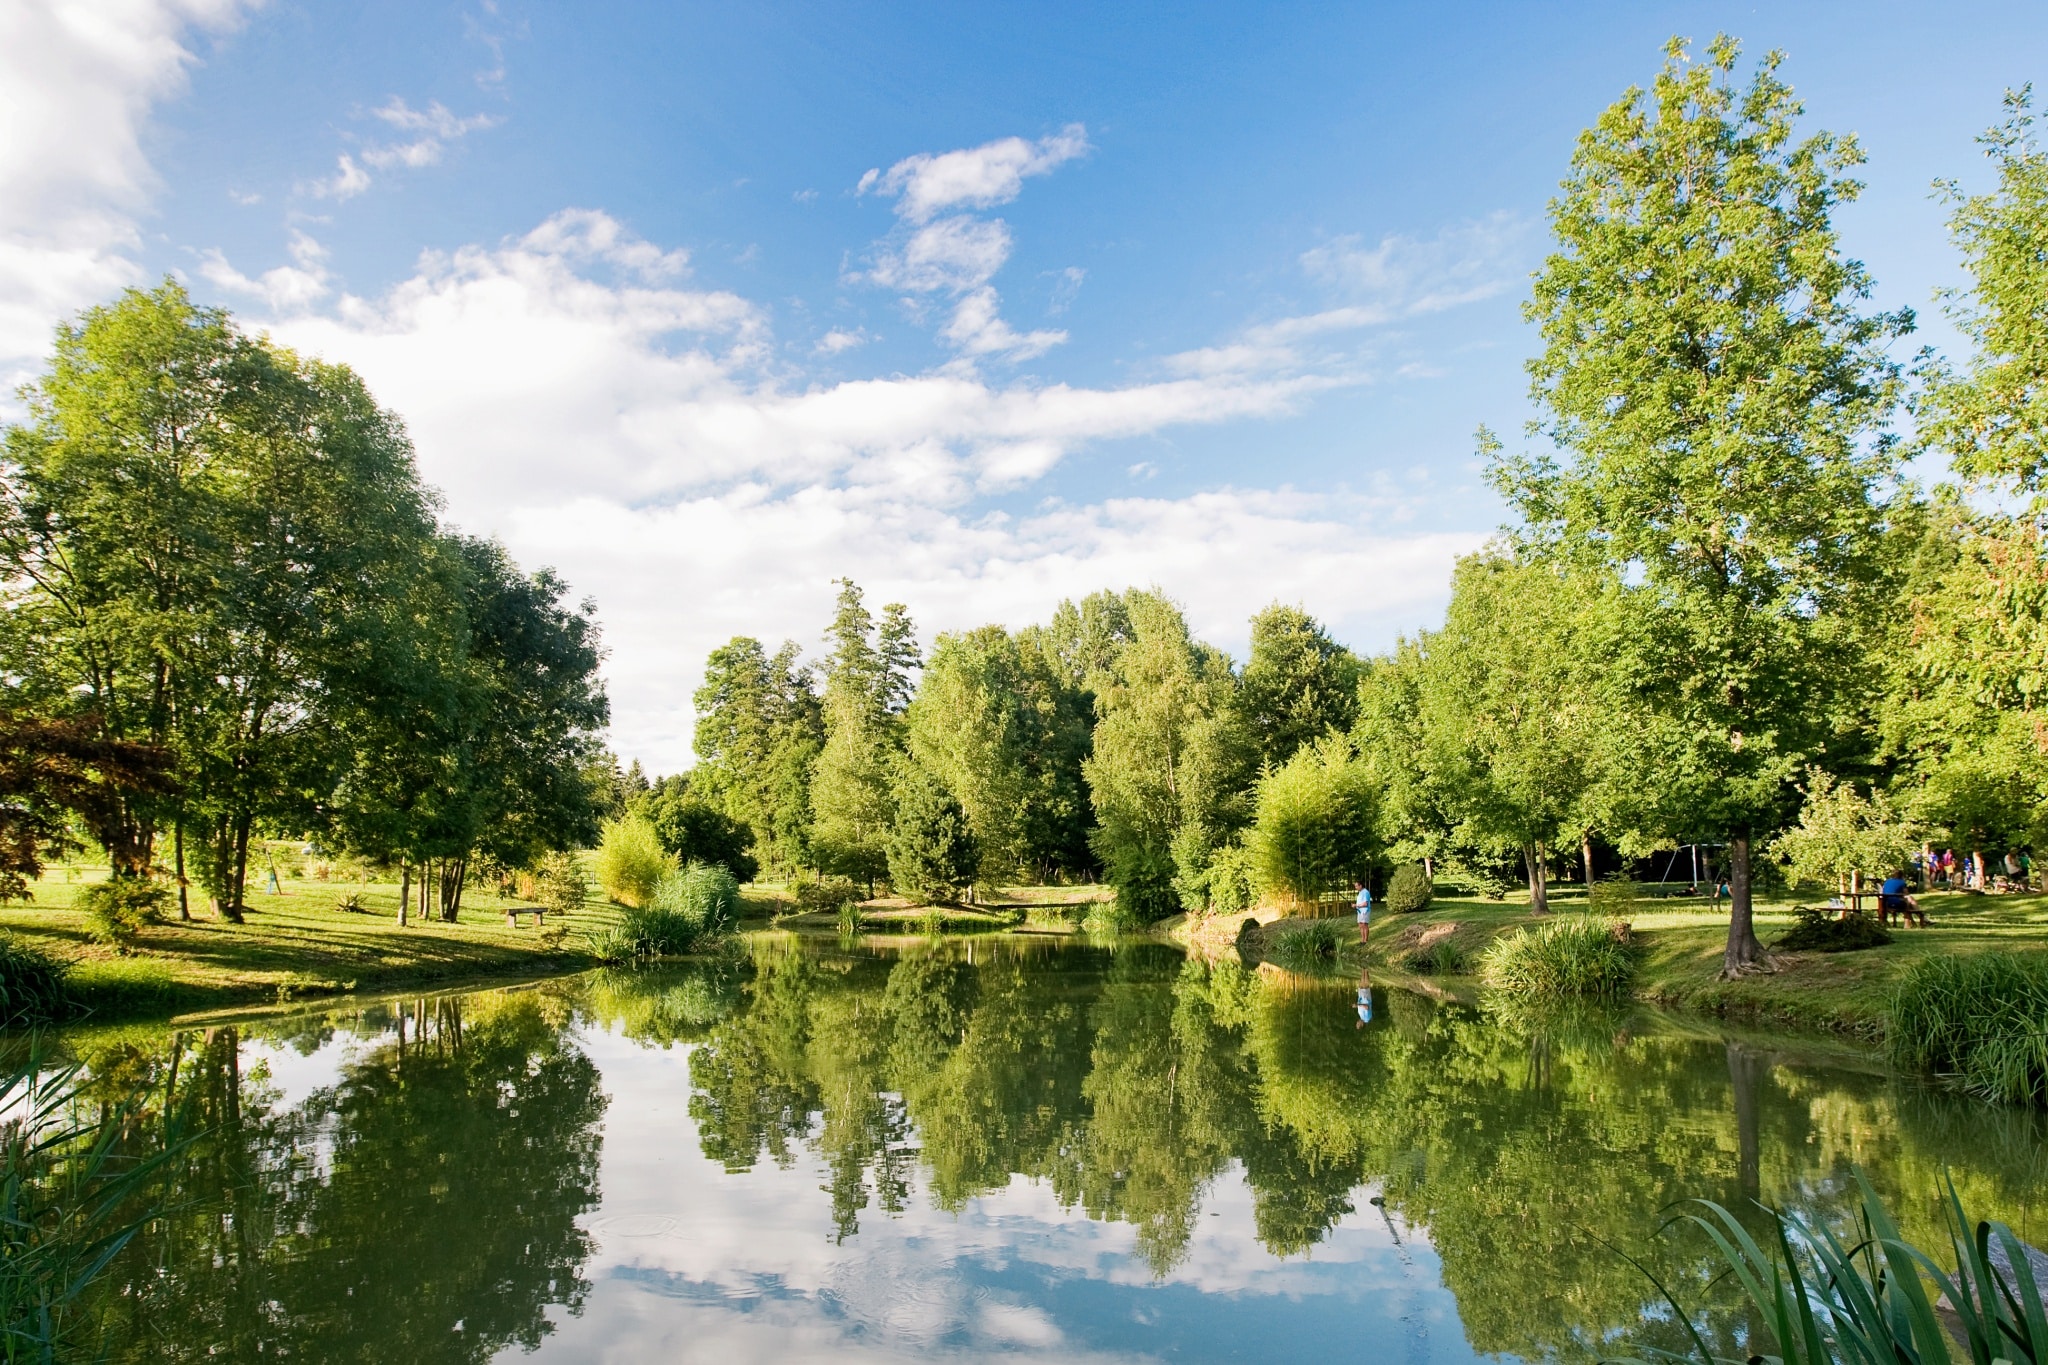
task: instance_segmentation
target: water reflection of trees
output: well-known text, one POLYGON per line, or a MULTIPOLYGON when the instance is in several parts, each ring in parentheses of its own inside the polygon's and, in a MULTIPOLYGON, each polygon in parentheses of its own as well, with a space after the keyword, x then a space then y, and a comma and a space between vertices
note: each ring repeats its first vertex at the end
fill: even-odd
POLYGON ((1913 1233, 1935 1234, 1934 1180, 1949 1164, 1975 1208, 2028 1225, 2046 1170, 2039 1120, 1958 1103, 1870 1072, 1791 1068, 1764 1047, 1610 1014, 1527 1014, 1383 993, 1373 1027, 1355 1028, 1349 986, 1275 980, 1146 945, 1047 956, 1002 942, 940 943, 900 955, 759 950, 738 1009, 706 1030, 692 1061, 693 1107, 705 1153, 736 1171, 812 1149, 828 1163, 833 1217, 842 1238, 855 1232, 865 1209, 900 1210, 914 1182, 945 1209, 1022 1176, 1046 1181, 1064 1205, 1135 1226, 1140 1254, 1161 1274, 1186 1256, 1208 1185, 1236 1163, 1251 1190, 1258 1239, 1277 1256, 1309 1253, 1374 1185, 1391 1216, 1427 1229, 1476 1350, 1591 1358, 1660 1312, 1659 1300, 1611 1246, 1652 1253, 1687 1301, 1725 1304, 1716 1326, 1730 1355, 1746 1326, 1705 1247, 1655 1237, 1671 1200, 1699 1195, 1735 1205, 1758 1197, 1824 1213, 1845 1210, 1848 1164, 1862 1163, 1913 1233))
MULTIPOLYGON (((286 1108, 234 1025, 176 1034, 165 1040, 87 1045, 95 1076, 111 1095, 140 1083, 148 1099, 135 1120, 135 1141, 147 1144, 166 1107, 184 1104, 204 1130, 176 1171, 171 1212, 150 1224, 94 1292, 112 1360, 485 1361, 507 1346, 535 1347, 550 1329, 548 1311, 577 1312, 589 1287, 579 1273, 591 1244, 575 1219, 595 1206, 604 1099, 595 1067, 567 1038, 565 1005, 538 992, 424 1001, 346 1021, 368 1044, 344 1063, 339 1081, 286 1108)), ((319 1021, 295 1041, 308 1052, 334 1030, 333 1021, 319 1021)))

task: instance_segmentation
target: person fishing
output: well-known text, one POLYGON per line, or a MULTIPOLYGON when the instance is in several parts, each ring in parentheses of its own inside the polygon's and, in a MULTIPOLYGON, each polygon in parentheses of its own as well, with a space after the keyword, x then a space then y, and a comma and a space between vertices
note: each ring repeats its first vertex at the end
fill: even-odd
POLYGON ((1372 904, 1372 895, 1368 886, 1360 882, 1357 886, 1354 903, 1361 944, 1369 946, 1369 940, 1372 904))

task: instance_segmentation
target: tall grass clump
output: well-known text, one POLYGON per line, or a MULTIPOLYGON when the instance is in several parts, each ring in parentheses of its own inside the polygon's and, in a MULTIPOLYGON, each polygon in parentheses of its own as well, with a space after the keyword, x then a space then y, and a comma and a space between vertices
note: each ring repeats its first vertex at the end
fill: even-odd
POLYGON ((89 1105, 81 1097, 81 1072, 76 1066, 46 1071, 42 1051, 34 1045, 0 1072, 0 1172, 0 1360, 50 1362, 73 1358, 78 1346, 68 1320, 82 1292, 159 1209, 139 1207, 143 1198, 159 1189, 164 1168, 186 1145, 177 1116, 166 1121, 162 1140, 149 1155, 133 1156, 122 1150, 122 1139, 131 1125, 135 1104, 89 1105))
POLYGON ((14 1027, 37 1024, 64 1018, 76 1010, 77 999, 67 979, 67 966, 43 950, 11 934, 0 934, 0 1026, 14 1027))
POLYGON ((625 907, 614 922, 588 936, 587 942, 592 954, 610 963, 688 953, 727 933, 738 921, 739 887, 731 872, 721 865, 694 862, 659 879, 645 905, 625 907))
POLYGON ((632 815, 605 823, 594 867, 596 878, 609 899, 629 907, 643 907, 649 904, 663 878, 677 869, 674 861, 662 846, 653 823, 642 817, 632 815))
POLYGON ((1607 999, 1625 998, 1631 991, 1639 956, 1624 924, 1592 916, 1568 916, 1502 936, 1489 945, 1481 959, 1481 976, 1489 986, 1531 995, 1607 999))
POLYGON ((1993 1101, 2048 1107, 2048 952, 1926 957, 1913 965, 1898 983, 1890 1005, 1887 1041, 1894 1062, 1950 1077, 1968 1092, 1993 1101))
MULTIPOLYGON (((1752 1359, 1792 1365, 1876 1365, 1893 1362, 1946 1362, 1960 1355, 1975 1365, 2039 1365, 2048 1359, 2048 1316, 2023 1245, 2003 1223, 1968 1220, 1950 1180, 1944 1204, 1953 1277, 1926 1250, 1907 1243, 1861 1171, 1856 1171, 1862 1201, 1855 1227, 1842 1231, 1767 1208, 1766 1240, 1760 1244, 1735 1214, 1711 1201, 1692 1201, 1699 1212, 1674 1217, 1666 1226, 1685 1222, 1704 1232, 1751 1303, 1778 1351, 1762 1355, 1763 1342, 1751 1340, 1752 1359), (1953 1340, 1935 1305, 1935 1295, 1945 1298, 1955 1327, 1953 1340)), ((1656 1359, 1720 1365, 1687 1312, 1661 1282, 1643 1270, 1670 1305, 1693 1346, 1691 1355, 1653 1350, 1656 1359)))
POLYGON ((1304 973, 1330 969, 1339 962, 1346 942, 1356 938, 1347 921, 1317 920, 1272 936, 1264 954, 1267 959, 1288 970, 1304 973))

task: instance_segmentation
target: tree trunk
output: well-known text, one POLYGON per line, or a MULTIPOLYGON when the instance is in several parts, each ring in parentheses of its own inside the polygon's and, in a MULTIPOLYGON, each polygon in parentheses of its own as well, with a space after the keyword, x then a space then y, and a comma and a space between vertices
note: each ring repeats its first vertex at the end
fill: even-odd
POLYGON ((174 843, 175 873, 178 895, 180 922, 191 922, 188 894, 188 887, 185 864, 182 817, 174 827, 174 843))
POLYGON ((1725 1046, 1735 1111, 1738 1146, 1738 1175, 1742 1199, 1753 1202, 1760 1199, 1760 1130, 1759 1101, 1760 1083, 1766 1067, 1764 1058, 1730 1040, 1725 1046))
POLYGON ((409 918, 411 887, 411 864, 402 858, 401 863, 401 888, 398 902, 397 923, 399 927, 407 927, 409 918))
POLYGON ((221 905, 221 917, 229 922, 239 924, 244 922, 244 894, 251 820, 244 817, 236 819, 232 832, 231 866, 226 879, 225 893, 221 905))
POLYGON ((1731 919, 1724 956, 1723 979, 1727 979, 1766 964, 1767 958, 1754 930, 1751 879, 1751 848, 1747 832, 1731 835, 1729 845, 1731 919))
POLYGON ((1526 845, 1523 850, 1531 900, 1531 914, 1548 914, 1546 869, 1544 863, 1544 852, 1540 844, 1526 845))
POLYGON ((1583 878, 1590 898, 1595 879, 1593 859, 1593 851, 1589 830, 1582 833, 1582 862, 1583 878))
POLYGON ((444 919, 451 923, 458 921, 462 894, 466 880, 467 856, 455 860, 452 880, 444 870, 444 919))
POLYGON ((1980 892, 1986 889, 1985 863, 1982 851, 1973 849, 1971 854, 1972 860, 1971 888, 1980 892))

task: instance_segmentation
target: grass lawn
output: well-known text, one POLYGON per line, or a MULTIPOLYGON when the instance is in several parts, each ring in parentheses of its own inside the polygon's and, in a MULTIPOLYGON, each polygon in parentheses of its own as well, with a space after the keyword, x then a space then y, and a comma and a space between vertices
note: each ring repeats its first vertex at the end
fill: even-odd
MULTIPOLYGON (((1718 980, 1728 921, 1727 905, 1694 900, 1644 900, 1630 919, 1646 948, 1636 988, 1641 998, 1669 1006, 1772 1023, 1829 1029, 1873 1037, 1881 1033, 1892 985, 1911 963, 1930 954, 1962 954, 2048 948, 2048 895, 1982 895, 1936 892, 1919 897, 1931 920, 1928 928, 1893 928, 1893 944, 1852 953, 1774 953, 1777 970, 1725 982, 1718 980)), ((1419 914, 1374 916, 1371 960, 1375 966, 1393 966, 1429 925, 1455 922, 1457 943, 1471 962, 1494 936, 1532 923, 1525 896, 1502 903, 1459 896, 1440 897, 1419 914)), ((1758 904, 1757 928, 1766 946, 1792 926, 1792 901, 1758 904)), ((1554 912, 1583 910, 1583 891, 1551 892, 1554 912)))
POLYGON ((84 885, 104 877, 105 867, 52 867, 35 886, 33 901, 0 906, 0 927, 73 962, 72 982, 98 1015, 176 1012, 355 990, 372 990, 473 978, 538 974, 592 965, 581 944, 584 931, 600 924, 610 911, 600 899, 540 930, 529 917, 519 928, 506 927, 506 902, 473 882, 465 890, 459 923, 414 921, 403 930, 396 925, 397 884, 284 878, 275 896, 253 874, 247 923, 234 925, 212 919, 199 899, 190 923, 170 919, 144 931, 136 949, 127 956, 91 940, 85 916, 72 907, 84 885), (365 909, 356 913, 336 907, 351 892, 361 896, 365 909))

